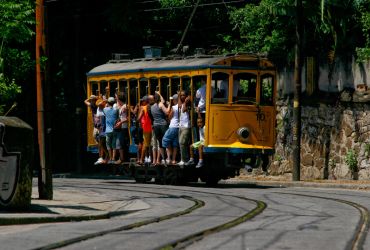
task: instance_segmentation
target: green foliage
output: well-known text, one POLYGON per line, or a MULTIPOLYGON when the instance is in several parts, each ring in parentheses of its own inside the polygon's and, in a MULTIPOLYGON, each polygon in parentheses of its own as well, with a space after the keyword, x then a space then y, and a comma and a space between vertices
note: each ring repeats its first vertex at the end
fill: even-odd
POLYGON ((262 84, 262 94, 264 99, 268 99, 272 97, 273 95, 272 90, 273 92, 273 87, 272 82, 268 79, 263 79, 262 84))
POLYGON ((356 48, 356 52, 358 57, 357 61, 361 62, 370 59, 370 0, 358 0, 358 4, 359 8, 361 15, 360 13, 359 24, 360 22, 362 32, 365 40, 364 47, 360 47, 356 48))
POLYGON ((368 157, 369 159, 370 155, 370 143, 366 143, 365 146, 365 151, 366 157, 368 157))
MULTIPOLYGON (((233 10, 230 14, 230 22, 234 25, 234 29, 240 37, 227 36, 224 40, 228 45, 228 51, 240 51, 264 53, 268 53, 270 58, 276 62, 281 62, 285 64, 292 61, 293 57, 293 50, 295 43, 295 0, 261 0, 259 4, 248 4, 243 8, 233 10)), ((365 0, 346 0, 342 1, 332 0, 315 0, 311 1, 303 1, 303 8, 305 37, 304 38, 306 48, 311 48, 305 53, 308 55, 314 54, 319 55, 325 54, 329 51, 333 51, 335 56, 337 53, 351 53, 355 51, 356 44, 358 44, 359 32, 357 20, 359 2, 365 2, 365 0)), ((363 30, 363 34, 369 34, 368 31, 363 30)))
POLYGON ((17 84, 18 82, 23 81, 25 76, 33 67, 33 63, 31 59, 31 54, 29 51, 22 49, 23 44, 30 41, 34 33, 33 28, 35 24, 34 17, 34 5, 33 1, 25 0, 0 0, 0 39, 1 43, 0 52, 0 114, 4 112, 5 103, 6 104, 14 100, 19 93, 21 93, 21 88, 17 84))
POLYGON ((0 0, 0 32, 2 39, 9 40, 14 40, 18 42, 28 42, 34 33, 32 27, 35 23, 34 18, 34 5, 32 1, 24 0, 0 0))
POLYGON ((348 167, 351 172, 357 172, 358 170, 357 156, 356 152, 352 149, 349 149, 345 157, 345 163, 346 163, 348 167))
POLYGON ((234 52, 241 51, 259 53, 268 53, 270 57, 281 58, 289 54, 289 47, 293 47, 293 36, 290 35, 294 32, 292 18, 288 16, 285 18, 279 18, 279 16, 273 14, 273 10, 279 10, 275 6, 283 5, 285 1, 280 1, 277 3, 271 0, 262 0, 259 5, 255 5, 249 4, 240 9, 234 9, 230 13, 230 22, 234 25, 234 30, 239 33, 240 37, 225 37, 224 41, 229 45, 229 50, 234 52))

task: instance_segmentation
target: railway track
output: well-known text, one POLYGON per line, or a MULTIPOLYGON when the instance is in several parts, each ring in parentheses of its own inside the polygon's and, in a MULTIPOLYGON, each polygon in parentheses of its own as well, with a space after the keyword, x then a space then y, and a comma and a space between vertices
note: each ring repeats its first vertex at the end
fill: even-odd
MULTIPOLYGON (((158 222, 163 222, 167 220, 178 218, 182 216, 188 215, 201 208, 204 209, 208 202, 198 198, 193 198, 201 195, 219 197, 228 197, 255 203, 255 208, 232 219, 220 224, 195 231, 169 242, 168 241, 158 246, 154 246, 150 249, 183 249, 213 234, 224 231, 249 220, 253 218, 264 211, 267 205, 264 201, 254 199, 250 199, 243 196, 210 191, 187 189, 180 188, 172 186, 169 191, 167 187, 154 185, 142 185, 130 184, 123 187, 117 184, 128 184, 117 181, 109 181, 107 182, 91 185, 73 185, 74 188, 90 188, 99 189, 99 185, 103 189, 107 190, 132 191, 144 193, 149 193, 157 195, 166 195, 169 197, 173 197, 190 200, 195 204, 190 207, 177 213, 170 214, 155 218, 140 221, 127 225, 97 232, 43 246, 35 249, 52 249, 70 246, 80 243, 87 240, 97 239, 101 237, 119 232, 129 231, 144 226, 148 226, 158 222), (115 188, 107 187, 107 185, 115 185, 115 188), (181 191, 182 195, 174 194, 181 191)), ((281 192, 273 192, 282 195, 288 195, 300 197, 329 200, 350 206, 356 209, 359 213, 360 219, 353 234, 352 239, 343 249, 363 249, 364 243, 369 226, 369 213, 367 208, 358 203, 342 199, 333 198, 322 196, 297 193, 281 192)))
MULTIPOLYGON (((190 196, 177 196, 165 191, 164 192, 142 191, 136 189, 142 186, 132 186, 132 189, 124 188, 119 188, 120 191, 132 191, 157 195, 166 195, 169 197, 185 199, 194 202, 193 206, 179 212, 173 213, 158 217, 137 222, 130 224, 106 230, 99 231, 66 240, 60 241, 40 247, 34 248, 34 250, 42 250, 62 248, 68 246, 107 235, 119 232, 127 231, 148 225, 180 217, 191 213, 200 208, 205 207, 205 201, 200 200, 190 196)), ((261 201, 253 200, 238 196, 216 194, 219 196, 225 196, 232 197, 243 200, 256 203, 256 207, 250 211, 237 217, 234 219, 210 228, 205 229, 172 242, 164 244, 160 246, 154 249, 163 249, 185 247, 195 240, 200 240, 208 235, 225 230, 244 222, 254 217, 262 212, 266 208, 266 204, 261 201)), ((206 192, 197 192, 193 191, 193 193, 211 194, 206 192)), ((89 188, 85 186, 79 186, 82 188, 89 188)), ((98 188, 95 184, 92 188, 98 188)), ((104 189, 108 188, 102 184, 104 189)))

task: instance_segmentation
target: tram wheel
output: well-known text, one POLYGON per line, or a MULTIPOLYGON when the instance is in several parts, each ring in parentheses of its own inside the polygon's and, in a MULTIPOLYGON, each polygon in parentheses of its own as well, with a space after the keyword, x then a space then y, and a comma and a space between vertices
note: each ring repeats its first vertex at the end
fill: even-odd
POLYGON ((205 181, 207 186, 214 187, 212 186, 217 186, 217 185, 219 181, 221 179, 216 176, 207 176, 205 181))
POLYGON ((146 178, 143 178, 135 177, 135 181, 138 183, 145 183, 146 182, 146 178))

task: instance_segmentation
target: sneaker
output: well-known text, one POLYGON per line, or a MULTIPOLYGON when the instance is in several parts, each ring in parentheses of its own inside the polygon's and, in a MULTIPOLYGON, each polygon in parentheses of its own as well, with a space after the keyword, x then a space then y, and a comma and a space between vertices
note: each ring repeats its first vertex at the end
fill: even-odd
POLYGON ((204 163, 199 161, 197 165, 196 164, 196 168, 200 168, 203 167, 204 164, 202 164, 204 163))
POLYGON ((245 165, 245 170, 250 173, 250 171, 251 173, 253 169, 252 168, 250 165, 245 165))
POLYGON ((95 165, 103 164, 104 163, 104 159, 103 158, 99 158, 94 164, 95 165))
POLYGON ((180 161, 180 162, 176 164, 179 166, 184 166, 186 164, 182 161, 180 161))
POLYGON ((189 161, 185 163, 185 167, 186 166, 194 165, 195 163, 193 159, 190 159, 189 161))
POLYGON ((166 159, 166 164, 170 164, 171 163, 170 159, 166 159))
POLYGON ((110 160, 109 159, 108 164, 115 164, 115 161, 114 160, 110 160))
POLYGON ((145 156, 144 163, 148 163, 149 161, 148 162, 148 157, 146 157, 145 156))
POLYGON ((118 165, 122 164, 122 161, 120 159, 114 162, 116 163, 114 164, 118 165))

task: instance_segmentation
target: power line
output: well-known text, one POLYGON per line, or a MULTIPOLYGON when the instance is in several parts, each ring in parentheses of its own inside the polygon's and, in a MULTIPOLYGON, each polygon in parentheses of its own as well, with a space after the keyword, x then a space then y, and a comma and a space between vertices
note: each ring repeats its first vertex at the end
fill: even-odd
MULTIPOLYGON (((196 6, 194 5, 189 5, 185 6, 181 6, 173 7, 162 8, 146 9, 141 11, 148 12, 156 11, 167 10, 182 9, 189 8, 193 8, 196 6)), ((246 2, 246 0, 234 0, 236 1, 232 1, 226 2, 224 1, 216 3, 211 3, 199 4, 198 7, 208 6, 223 5, 232 4, 237 3, 246 2)))

